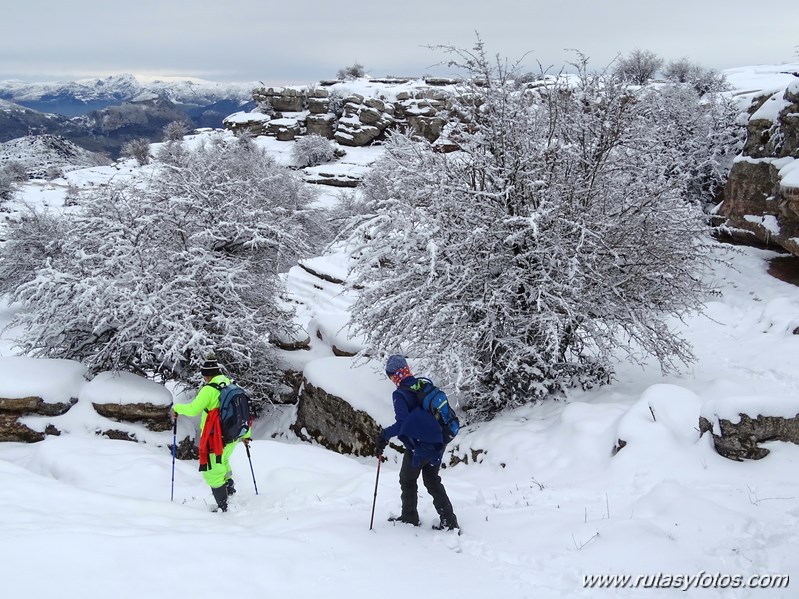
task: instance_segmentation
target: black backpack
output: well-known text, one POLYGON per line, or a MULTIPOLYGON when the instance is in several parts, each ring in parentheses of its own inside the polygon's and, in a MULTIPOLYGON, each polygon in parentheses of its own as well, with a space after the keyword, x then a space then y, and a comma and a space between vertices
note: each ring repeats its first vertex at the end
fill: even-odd
POLYGON ((458 418, 454 411, 449 404, 446 394, 433 384, 432 380, 422 377, 417 377, 417 384, 411 387, 416 393, 423 410, 433 415, 441 426, 445 444, 449 443, 458 433, 460 426, 458 418))
POLYGON ((207 383, 220 392, 219 403, 219 413, 223 442, 227 444, 241 438, 249 431, 252 421, 250 414, 249 398, 243 389, 234 383, 227 384, 207 383))

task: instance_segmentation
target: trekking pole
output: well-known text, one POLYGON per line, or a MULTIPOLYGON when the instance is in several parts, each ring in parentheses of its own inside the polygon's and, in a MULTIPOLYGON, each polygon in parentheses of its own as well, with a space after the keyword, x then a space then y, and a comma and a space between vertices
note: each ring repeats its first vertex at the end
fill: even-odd
POLYGON ((252 477, 256 495, 258 495, 258 490, 253 468, 250 451, 249 446, 249 440, 244 441, 244 442, 247 455, 250 466, 252 477))
POLYGON ((170 501, 174 501, 174 489, 175 473, 176 451, 176 445, 177 423, 177 414, 174 414, 173 431, 172 458, 172 477, 171 496, 170 501))
POLYGON ((376 503, 378 484, 382 454, 382 451, 377 457, 378 462, 377 465, 377 469, 375 485, 373 503, 369 530, 372 530, 373 527, 374 515, 376 503))

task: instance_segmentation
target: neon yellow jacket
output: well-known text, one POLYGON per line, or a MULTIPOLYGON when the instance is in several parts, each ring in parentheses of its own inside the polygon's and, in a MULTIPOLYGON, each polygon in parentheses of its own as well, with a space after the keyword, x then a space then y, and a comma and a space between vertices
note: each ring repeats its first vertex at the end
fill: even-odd
MULTIPOLYGON (((201 433, 204 428, 207 416, 207 412, 219 407, 220 391, 207 383, 202 387, 193 400, 193 401, 187 404, 177 404, 173 405, 173 409, 176 413, 187 416, 194 416, 201 415, 200 429, 201 433)), ((231 383, 230 379, 224 375, 220 374, 211 379, 210 383, 221 385, 227 385, 231 383)))
MULTIPOLYGON (((227 377, 220 374, 211 379, 210 383, 205 383, 192 402, 185 404, 173 404, 173 411, 182 415, 191 417, 196 416, 201 414, 200 429, 200 435, 204 429, 208 411, 212 410, 219 407, 220 391, 209 384, 212 383, 219 385, 226 385, 231 384, 231 380, 227 377)), ((246 439, 252 438, 252 428, 241 438, 246 439)))

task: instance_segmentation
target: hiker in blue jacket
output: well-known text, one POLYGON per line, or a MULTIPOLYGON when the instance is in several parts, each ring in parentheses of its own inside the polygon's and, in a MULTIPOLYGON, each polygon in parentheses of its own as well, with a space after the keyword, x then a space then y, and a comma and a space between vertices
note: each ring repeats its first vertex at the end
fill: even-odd
POLYGON ((441 427, 433 415, 423 409, 417 396, 418 382, 412 374, 404 356, 392 355, 387 360, 385 372, 397 387, 392 396, 396 422, 377 435, 375 442, 377 454, 381 455, 390 438, 397 436, 406 448, 404 453, 399 475, 402 508, 400 516, 388 519, 419 526, 420 521, 417 509, 418 493, 418 479, 421 474, 424 485, 431 496, 441 521, 432 528, 451 530, 460 528, 447 494, 439 475, 445 444, 441 427))

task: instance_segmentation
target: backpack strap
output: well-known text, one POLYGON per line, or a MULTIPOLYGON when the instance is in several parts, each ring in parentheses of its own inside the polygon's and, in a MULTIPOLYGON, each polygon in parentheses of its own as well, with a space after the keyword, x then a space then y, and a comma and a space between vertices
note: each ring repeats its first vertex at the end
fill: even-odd
MULTIPOLYGON (((216 383, 210 382, 203 385, 205 386, 209 386, 215 389, 219 392, 221 397, 221 391, 228 385, 225 383, 216 383)), ((203 410, 207 413, 209 413, 208 409, 203 410)))

